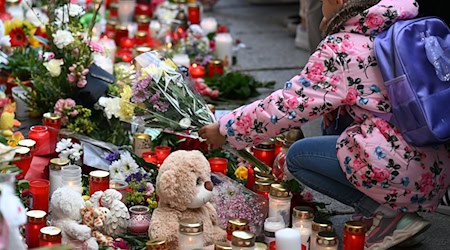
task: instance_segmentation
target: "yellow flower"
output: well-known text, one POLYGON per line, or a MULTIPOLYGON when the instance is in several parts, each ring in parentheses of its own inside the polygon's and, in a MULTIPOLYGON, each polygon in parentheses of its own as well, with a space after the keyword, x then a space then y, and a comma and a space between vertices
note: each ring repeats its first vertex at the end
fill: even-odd
POLYGON ((36 36, 31 35, 28 39, 29 44, 34 48, 37 48, 41 46, 40 42, 34 37, 36 36))
POLYGON ((17 28, 22 28, 28 34, 34 34, 36 28, 31 22, 24 20, 14 20, 12 21, 6 21, 5 24, 5 35, 9 34, 11 31, 17 28))
POLYGON ((120 93, 121 98, 120 103, 120 111, 118 115, 119 115, 120 119, 125 120, 129 120, 134 114, 134 107, 130 102, 130 101, 132 94, 132 90, 130 86, 126 85, 125 85, 121 94, 120 93))
POLYGON ((16 132, 9 138, 8 142, 8 145, 11 147, 15 147, 19 144, 17 143, 25 138, 24 137, 21 132, 16 132))
POLYGON ((248 176, 248 171, 247 167, 243 166, 239 166, 236 170, 235 172, 235 176, 240 179, 243 180, 247 180, 248 176))

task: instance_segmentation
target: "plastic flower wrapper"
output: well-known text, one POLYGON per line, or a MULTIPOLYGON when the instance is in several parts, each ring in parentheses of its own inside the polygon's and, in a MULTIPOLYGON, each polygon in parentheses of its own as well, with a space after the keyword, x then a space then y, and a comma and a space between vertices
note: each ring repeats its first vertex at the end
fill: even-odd
MULTIPOLYGON (((173 133, 193 138, 200 139, 197 132, 202 127, 215 122, 214 116, 199 93, 193 90, 176 66, 170 59, 161 58, 156 52, 147 52, 135 58, 138 65, 135 79, 132 85, 132 92, 131 101, 135 106, 135 114, 141 114, 146 126, 161 129, 166 132, 173 133)), ((246 150, 237 151, 228 145, 225 145, 225 149, 246 160, 265 172, 270 172, 270 168, 258 160, 246 150)))
POLYGON ((244 186, 224 175, 213 173, 211 176, 214 187, 213 192, 214 194, 210 202, 216 209, 220 225, 222 228, 226 228, 227 223, 229 219, 238 218, 247 219, 250 224, 250 230, 257 235, 261 235, 265 219, 268 213, 268 200, 265 198, 251 191, 244 186))

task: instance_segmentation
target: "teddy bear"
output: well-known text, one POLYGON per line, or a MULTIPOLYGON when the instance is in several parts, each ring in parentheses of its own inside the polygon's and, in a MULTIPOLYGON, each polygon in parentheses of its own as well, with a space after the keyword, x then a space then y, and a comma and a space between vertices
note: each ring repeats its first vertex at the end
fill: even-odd
POLYGON ((154 210, 148 233, 151 239, 164 239, 168 242, 172 249, 178 249, 178 242, 179 220, 189 218, 198 219, 203 222, 204 234, 204 246, 210 246, 216 241, 222 241, 226 240, 226 232, 219 227, 216 209, 208 202, 212 196, 213 184, 211 181, 211 174, 209 162, 199 150, 192 151, 178 150, 169 155, 160 167, 156 182, 156 191, 159 198, 158 208, 154 210))
POLYGON ((80 210, 82 215, 82 223, 92 229, 92 235, 97 241, 101 246, 110 246, 113 242, 113 238, 109 236, 105 235, 98 231, 102 228, 109 212, 110 212, 108 208, 102 207, 94 207, 91 200, 85 201, 85 206, 80 210))
POLYGON ((98 249, 98 245, 95 239, 91 235, 91 230, 88 226, 79 224, 82 221, 81 210, 84 206, 84 201, 80 193, 66 187, 56 189, 51 198, 52 225, 58 227, 62 230, 62 244, 66 244, 73 240, 87 241, 88 245, 88 249, 93 250, 98 249))

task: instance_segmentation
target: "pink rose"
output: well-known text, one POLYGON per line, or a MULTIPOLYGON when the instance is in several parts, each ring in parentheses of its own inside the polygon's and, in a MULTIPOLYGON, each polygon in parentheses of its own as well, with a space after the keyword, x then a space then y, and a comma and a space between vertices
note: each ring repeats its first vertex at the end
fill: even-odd
POLYGON ((354 172, 357 172, 361 170, 362 169, 367 167, 367 163, 366 163, 362 160, 359 158, 355 158, 353 162, 353 168, 354 172))
POLYGON ((333 43, 327 43, 327 45, 331 50, 336 51, 338 50, 338 45, 333 43))
POLYGON ((330 84, 334 85, 335 86, 339 83, 340 83, 342 79, 340 75, 332 75, 330 79, 330 84))
POLYGON ((300 103, 300 102, 297 97, 290 97, 286 102, 288 110, 289 109, 297 109, 300 103))
POLYGON ((342 101, 343 104, 347 104, 352 105, 356 103, 357 97, 359 94, 358 90, 357 90, 354 88, 349 88, 346 98, 342 101))
POLYGON ((91 41, 89 45, 90 45, 90 47, 93 52, 104 53, 104 50, 103 46, 96 42, 92 41, 91 41))
POLYGON ((390 177, 390 172, 385 168, 383 168, 373 167, 373 171, 370 176, 373 179, 379 182, 382 182, 386 180, 390 177))
POLYGON ((341 48, 342 52, 348 52, 352 50, 354 46, 354 43, 352 41, 348 40, 344 40, 341 44, 341 48))
POLYGON ((367 26, 371 29, 379 27, 382 27, 384 23, 384 18, 377 14, 371 13, 367 15, 365 22, 367 26))
POLYGON ((428 172, 421 175, 421 178, 419 182, 420 190, 422 193, 427 194, 433 190, 434 186, 433 174, 430 172, 428 172))
POLYGON ((236 131, 241 134, 246 134, 249 130, 252 125, 253 125, 253 121, 249 114, 245 115, 242 115, 239 120, 236 121, 236 131))
POLYGON ((307 76, 310 80, 317 82, 319 82, 323 80, 324 78, 323 73, 325 70, 325 66, 320 62, 314 62, 312 66, 309 68, 309 72, 307 76))
POLYGON ((214 90, 210 93, 210 97, 214 98, 218 98, 219 94, 219 90, 214 90))
POLYGON ((389 124, 389 123, 382 119, 377 119, 375 123, 376 127, 379 129, 382 134, 386 134, 387 130, 389 130, 391 128, 389 124))
POLYGON ((308 203, 312 203, 314 199, 312 193, 310 192, 304 192, 303 194, 302 192, 303 200, 308 203))

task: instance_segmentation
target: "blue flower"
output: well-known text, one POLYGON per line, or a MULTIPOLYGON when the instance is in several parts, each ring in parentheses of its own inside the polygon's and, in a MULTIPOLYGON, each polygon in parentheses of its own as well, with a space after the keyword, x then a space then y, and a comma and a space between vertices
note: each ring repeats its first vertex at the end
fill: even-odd
POLYGON ((351 159, 351 157, 347 156, 346 157, 344 161, 344 164, 346 164, 350 163, 351 159))
POLYGON ((304 87, 308 87, 311 86, 311 82, 307 79, 303 77, 301 77, 300 76, 299 81, 304 87))
POLYGON ((226 125, 227 131, 227 135, 229 136, 233 136, 235 135, 234 130, 232 127, 232 126, 234 123, 234 121, 233 120, 229 120, 226 125))
POLYGON ((425 202, 426 200, 425 196, 419 198, 418 194, 417 194, 413 196, 412 196, 410 200, 412 204, 419 203, 417 204, 421 204, 425 202))
POLYGON ((108 154, 105 158, 107 161, 112 162, 119 159, 120 155, 119 152, 115 152, 108 154))
POLYGON ((378 159, 379 160, 384 159, 386 157, 386 153, 382 150, 380 146, 377 146, 375 149, 374 153, 377 155, 378 159))
POLYGON ((374 186, 369 182, 363 181, 362 184, 366 189, 370 189, 374 186))
POLYGON ((270 119, 270 120, 273 124, 277 124, 279 119, 278 118, 276 115, 272 115, 270 119))
POLYGON ((386 189, 392 186, 386 181, 381 183, 381 187, 384 189, 386 189))
POLYGON ((358 101, 360 104, 365 105, 369 102, 369 99, 361 97, 358 101))
POLYGON ((370 86, 370 90, 374 93, 378 93, 381 92, 380 88, 376 85, 374 84, 370 86))
POLYGON ((351 167, 347 164, 345 164, 346 169, 346 173, 348 174, 352 174, 353 171, 351 167))
POLYGON ((292 82, 291 81, 287 81, 285 84, 285 89, 287 90, 292 88, 292 82))
POLYGON ((405 187, 407 187, 408 186, 410 182, 409 177, 403 177, 401 180, 402 185, 405 187))
POLYGON ((296 112, 294 111, 290 111, 288 117, 289 120, 292 120, 296 118, 296 112))

